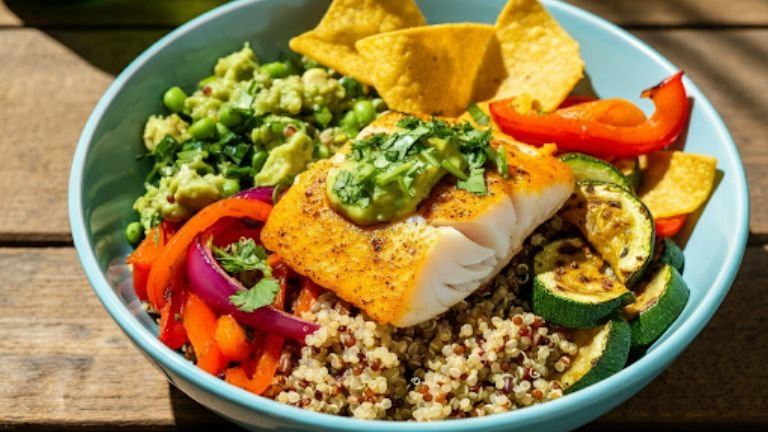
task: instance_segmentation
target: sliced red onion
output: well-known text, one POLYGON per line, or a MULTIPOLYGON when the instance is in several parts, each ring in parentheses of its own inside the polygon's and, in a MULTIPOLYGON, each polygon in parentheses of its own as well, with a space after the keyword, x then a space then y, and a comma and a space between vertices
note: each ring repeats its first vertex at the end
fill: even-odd
POLYGON ((216 262, 209 248, 204 246, 199 235, 189 248, 186 261, 186 270, 191 290, 196 294, 209 306, 219 314, 230 314, 241 324, 271 334, 283 336, 304 343, 306 336, 313 333, 320 327, 316 324, 307 322, 270 306, 265 306, 250 312, 241 311, 231 303, 230 298, 236 292, 247 289, 236 280, 228 275, 216 262))
POLYGON ((272 198, 274 191, 274 187, 253 187, 239 192, 233 195, 233 197, 249 199, 261 201, 269 204, 273 204, 272 198))

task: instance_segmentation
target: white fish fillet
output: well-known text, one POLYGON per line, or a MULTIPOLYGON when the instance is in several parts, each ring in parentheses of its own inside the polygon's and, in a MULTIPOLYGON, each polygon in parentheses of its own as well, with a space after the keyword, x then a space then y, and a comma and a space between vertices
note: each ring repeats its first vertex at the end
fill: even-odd
MULTIPOLYGON (((570 170, 552 155, 549 149, 538 149, 497 137, 492 144, 505 146, 512 177, 506 180, 490 169, 486 171, 487 195, 480 196, 458 189, 449 181, 441 182, 413 216, 401 221, 369 227, 359 227, 345 219, 330 208, 325 193, 325 178, 334 161, 320 161, 304 173, 276 206, 262 232, 262 240, 268 248, 279 253, 288 265, 366 312, 377 321, 403 327, 417 324, 441 314, 491 279, 519 252, 525 238, 559 209, 572 193, 574 180, 570 170)), ((391 114, 378 120, 361 134, 391 131, 401 115, 391 114)))

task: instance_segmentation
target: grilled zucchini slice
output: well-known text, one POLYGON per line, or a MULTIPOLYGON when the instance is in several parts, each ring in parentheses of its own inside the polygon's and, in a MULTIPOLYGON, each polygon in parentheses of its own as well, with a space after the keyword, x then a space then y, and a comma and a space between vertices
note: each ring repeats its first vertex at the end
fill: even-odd
POLYGON ((596 328, 579 330, 573 334, 575 343, 580 347, 578 353, 572 361, 569 369, 560 376, 560 381, 564 388, 566 393, 570 393, 598 382, 623 369, 629 356, 631 333, 630 326, 624 319, 617 317, 596 328))
POLYGON ((632 332, 631 347, 633 351, 646 348, 650 345, 668 329, 684 309, 689 297, 689 290, 680 273, 671 264, 664 264, 649 282, 643 286, 638 291, 635 302, 628 305, 623 309, 631 320, 630 324, 632 332))
POLYGON ((655 234, 653 218, 645 205, 629 191, 612 183, 593 181, 578 181, 574 193, 561 212, 562 218, 579 227, 584 236, 611 266, 618 277, 626 286, 632 286, 641 279, 653 255, 655 234))
POLYGON ((588 328, 596 326, 626 303, 633 301, 634 295, 614 276, 613 272, 605 262, 586 242, 579 238, 569 238, 555 241, 547 245, 534 257, 533 274, 532 308, 535 313, 550 322, 570 328, 588 328))
POLYGON ((561 156, 559 159, 571 168, 576 180, 590 180, 603 181, 616 184, 625 189, 630 190, 630 183, 618 169, 606 161, 587 155, 580 153, 568 153, 561 156))

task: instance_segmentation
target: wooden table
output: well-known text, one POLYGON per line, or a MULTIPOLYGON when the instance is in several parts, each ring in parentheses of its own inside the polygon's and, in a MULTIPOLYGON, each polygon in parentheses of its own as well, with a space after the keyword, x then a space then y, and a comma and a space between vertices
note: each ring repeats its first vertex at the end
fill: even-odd
MULTIPOLYGON (((72 246, 66 211, 68 173, 77 138, 91 110, 114 76, 136 55, 171 28, 221 1, 217 0, 167 1, 130 0, 76 1, 8 0, 0 5, 0 210, 0 429, 103 429, 168 430, 223 428, 229 425, 170 386, 129 342, 99 304, 84 277, 72 246)), ((714 103, 733 133, 749 175, 752 204, 749 245, 735 286, 710 324, 678 360, 654 382, 630 400, 586 429, 765 430, 768 426, 768 294, 768 144, 765 133, 768 120, 768 0, 570 0, 626 28, 684 69, 714 103)))

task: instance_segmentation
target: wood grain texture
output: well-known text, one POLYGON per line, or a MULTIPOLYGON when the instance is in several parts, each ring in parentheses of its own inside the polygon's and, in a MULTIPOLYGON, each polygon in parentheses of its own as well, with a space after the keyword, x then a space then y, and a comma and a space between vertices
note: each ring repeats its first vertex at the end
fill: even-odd
MULTIPOLYGON (((4 203, 0 217, 0 241, 28 240, 51 240, 66 241, 70 238, 66 209, 66 192, 70 163, 80 131, 93 107, 115 74, 146 46, 163 34, 161 30, 88 30, 60 30, 45 32, 33 29, 0 29, 0 53, 6 61, 0 62, 0 73, 5 85, 0 88, 0 116, 3 120, 0 138, 0 152, 5 158, 0 184, 0 202, 4 203)), ((635 34, 656 48, 674 63, 685 70, 711 100, 732 131, 749 174, 752 200, 751 231, 758 234, 768 234, 768 177, 763 174, 768 162, 768 144, 765 132, 765 122, 768 117, 768 62, 768 29, 740 29, 716 31, 692 30, 635 30, 635 34)))
MULTIPOLYGON (((132 27, 139 26, 176 26, 213 7, 226 2, 226 0, 101 0, 97 2, 82 2, 39 0, 5 0, 4 5, 0 3, 0 25, 13 26, 44 26, 67 27, 90 26, 132 27)), ((768 2, 762 0, 567 0, 567 2, 597 14, 619 25, 630 26, 748 26, 768 25, 768 2)))
MULTIPOLYGON (((89 289, 72 248, 0 248, 0 274, 4 275, 4 283, 0 285, 0 369, 4 377, 0 390, 0 430, 12 427, 44 429, 56 426, 74 429, 125 427, 129 429, 158 430, 218 428, 226 423, 168 385, 162 374, 154 369, 131 344, 107 314, 89 289)), ((762 327, 768 316, 768 247, 751 247, 747 251, 739 276, 727 299, 706 329, 672 366, 648 387, 622 406, 590 425, 588 429, 612 430, 617 428, 639 430, 673 428, 694 430, 698 427, 731 426, 744 430, 753 425, 767 424, 768 376, 764 358, 768 335, 762 327), (683 414, 688 426, 679 424, 683 414)))
POLYGON ((70 238, 66 207, 68 178, 72 158, 80 132, 96 103, 112 80, 112 75, 118 72, 146 47, 162 35, 163 31, 74 31, 60 30, 47 33, 32 29, 0 30, 0 76, 4 80, 0 90, 0 131, 0 154, 3 160, 0 182, 0 241, 66 241, 70 238))

